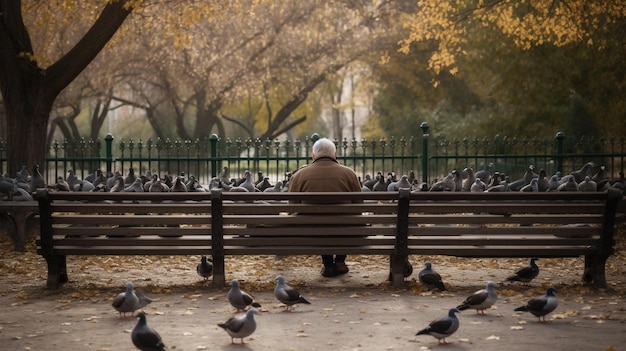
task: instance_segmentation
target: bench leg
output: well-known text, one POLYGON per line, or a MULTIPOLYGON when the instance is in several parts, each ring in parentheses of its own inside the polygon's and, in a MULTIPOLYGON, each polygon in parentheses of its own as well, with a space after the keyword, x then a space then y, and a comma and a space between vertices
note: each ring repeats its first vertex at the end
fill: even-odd
POLYGON ((68 278, 66 264, 66 256, 62 255, 54 255, 54 256, 46 258, 48 268, 47 285, 48 289, 57 289, 64 283, 68 282, 68 278))
POLYGON ((605 271, 605 267, 607 259, 592 255, 585 255, 585 267, 583 277, 583 282, 586 284, 591 284, 597 288, 607 288, 607 285, 605 271))
POLYGON ((222 288, 226 286, 225 269, 225 257, 220 255, 212 254, 213 266, 213 281, 212 283, 214 288, 222 288))
POLYGON ((410 265, 407 258, 400 255, 390 255, 390 271, 388 279, 393 285, 396 288, 400 288, 404 287, 404 280, 407 262, 410 265))

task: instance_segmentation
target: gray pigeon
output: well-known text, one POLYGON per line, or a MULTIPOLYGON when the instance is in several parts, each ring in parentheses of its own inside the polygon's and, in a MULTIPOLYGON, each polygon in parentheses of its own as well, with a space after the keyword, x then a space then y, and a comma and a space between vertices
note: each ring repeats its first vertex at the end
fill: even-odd
POLYGON ((274 296, 282 303, 286 305, 286 309, 284 311, 288 312, 293 310, 293 306, 299 303, 310 304, 298 291, 286 284, 284 279, 282 276, 278 276, 275 278, 276 284, 274 291, 274 296))
POLYGON ((58 176, 55 185, 55 189, 59 191, 64 191, 69 192, 70 190, 69 184, 67 183, 63 177, 64 176, 58 176))
POLYGON ((544 169, 540 169, 538 178, 538 188, 539 192, 544 192, 548 191, 549 187, 549 183, 547 177, 546 171, 544 169))
POLYGON ((142 179, 138 177, 129 185, 125 187, 122 191, 123 192, 145 192, 145 190, 143 184, 142 179))
POLYGON ((507 281, 517 281, 521 282, 525 285, 529 285, 529 284, 539 273, 539 268, 535 262, 535 261, 540 260, 536 257, 532 257, 529 262, 529 265, 521 268, 512 275, 506 278, 507 281))
POLYGON ((483 170, 478 171, 475 173, 475 177, 479 179, 484 183, 489 183, 489 181, 492 176, 494 166, 493 163, 488 163, 483 170))
POLYGON ((231 344, 235 344, 234 338, 241 338, 241 344, 245 344, 244 338, 250 336, 256 329, 256 322, 254 318, 254 314, 260 314, 255 308, 251 308, 245 312, 231 317, 224 323, 219 323, 218 326, 224 329, 231 337, 231 344))
POLYGON ((497 294, 495 290, 495 282, 491 281, 488 281, 485 289, 481 289, 468 296, 464 302, 456 308, 461 311, 469 309, 475 309, 477 314, 485 314, 484 311, 494 305, 497 299, 497 294))
POLYGON ((470 188, 470 192, 484 192, 486 189, 486 185, 480 178, 476 178, 474 182, 471 186, 470 188))
POLYGON ((208 280, 208 279, 212 274, 213 268, 212 261, 205 256, 205 255, 201 255, 201 262, 197 265, 196 270, 198 275, 204 278, 204 280, 208 280))
POLYGON ((425 261, 425 268, 421 270, 418 274, 418 278, 420 282, 430 290, 436 288, 441 291, 445 291, 446 289, 441 277, 436 271, 432 269, 432 263, 429 261, 425 261))
POLYGON ((402 188, 406 188, 410 189, 411 188, 411 184, 408 180, 408 176, 406 175, 402 175, 400 179, 400 180, 390 183, 387 188, 387 191, 398 191, 402 188))
POLYGON ((578 185, 573 176, 566 176, 561 179, 561 183, 557 189, 557 191, 562 192, 577 192, 578 190, 578 185), (562 181, 566 178, 565 182, 562 181))
POLYGON ((120 314, 120 318, 125 318, 127 313, 131 313, 131 317, 134 313, 134 312, 144 307, 153 301, 151 299, 142 295, 137 295, 134 290, 134 286, 132 282, 127 282, 125 292, 120 293, 113 299, 112 305, 115 309, 120 314))
POLYGON ((30 179, 30 183, 31 191, 35 192, 37 189, 42 188, 46 188, 46 183, 44 178, 40 171, 40 169, 39 165, 35 165, 33 168, 33 173, 30 179))
POLYGON ((240 283, 235 279, 231 281, 231 288, 228 293, 227 297, 229 302, 232 306, 236 308, 235 312, 239 312, 245 310, 248 306, 257 307, 261 307, 261 305, 254 301, 252 296, 246 292, 240 289, 240 283))
POLYGON ((584 180, 586 176, 593 176, 592 171, 594 166, 594 162, 589 162, 584 165, 578 170, 570 172, 570 173, 574 178, 576 183, 579 183, 584 180))
POLYGON ((455 191, 456 187, 455 176, 455 174, 451 172, 443 179, 435 182, 431 187, 429 191, 455 191))
POLYGON ((444 339, 450 336, 458 330, 460 324, 458 319, 455 314, 456 313, 461 312, 456 308, 450 308, 447 316, 433 321, 427 327, 417 332, 416 335, 430 335, 438 339, 439 344, 445 344, 449 343, 444 339))
POLYGON ((519 191, 522 192, 539 192, 538 181, 538 179, 537 178, 533 178, 528 185, 521 187, 519 191))
POLYGON ((586 176, 585 179, 578 184, 578 191, 585 192, 596 192, 597 190, 597 184, 596 182, 592 180, 590 176, 586 176))
POLYGON ((133 343, 139 350, 146 351, 163 351, 168 349, 163 342, 161 336, 152 328, 148 327, 145 312, 139 312, 136 316, 140 319, 133 329, 131 333, 131 339, 133 343))
POLYGON ((559 183, 559 176, 555 174, 556 175, 552 175, 548 181, 548 186, 547 191, 557 191, 558 188, 560 184, 559 183))
POLYGON ((186 186, 183 181, 182 177, 181 176, 177 176, 174 180, 173 185, 170 187, 169 192, 187 192, 188 190, 186 186))
POLYGON ((250 171, 245 169, 244 174, 244 181, 238 186, 245 189, 249 192, 256 192, 257 189, 256 189, 255 185, 252 180, 252 175, 250 171))
POLYGON ((555 310, 558 304, 558 301, 555 295, 556 289, 553 287, 548 287, 546 294, 540 297, 531 299, 523 306, 514 309, 514 311, 530 312, 532 314, 537 317, 540 323, 546 323, 545 316, 555 310))
POLYGON ((476 179, 473 168, 469 167, 465 167, 463 171, 466 175, 467 173, 467 178, 463 179, 462 186, 462 191, 467 192, 471 191, 471 188, 474 184, 476 179))

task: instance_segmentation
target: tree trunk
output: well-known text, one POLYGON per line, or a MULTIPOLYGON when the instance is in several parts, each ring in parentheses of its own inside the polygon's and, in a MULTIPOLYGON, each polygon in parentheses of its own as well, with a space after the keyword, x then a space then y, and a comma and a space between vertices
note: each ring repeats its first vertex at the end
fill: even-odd
POLYGON ((38 67, 37 62, 31 59, 35 56, 28 32, 23 22, 21 0, 0 0, 0 86, 6 110, 7 130, 8 171, 10 176, 15 176, 24 164, 30 169, 37 164, 43 166, 46 154, 46 140, 48 123, 53 103, 60 92, 75 79, 96 56, 109 41, 133 9, 127 7, 127 1, 118 1, 108 3, 92 26, 76 45, 56 62, 45 69, 38 67))
POLYGON ((16 94, 10 94, 16 96, 10 104, 5 97, 7 118, 7 149, 8 161, 7 168, 10 176, 14 177, 23 165, 27 165, 27 169, 31 170, 34 165, 40 165, 42 172, 46 170, 43 168, 46 152, 47 124, 53 101, 48 101, 35 93, 26 92, 24 98, 16 94))

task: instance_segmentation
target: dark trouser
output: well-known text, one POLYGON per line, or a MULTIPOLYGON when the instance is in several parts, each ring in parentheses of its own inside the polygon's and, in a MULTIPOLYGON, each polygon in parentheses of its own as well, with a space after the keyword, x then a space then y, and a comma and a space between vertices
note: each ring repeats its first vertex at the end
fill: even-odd
POLYGON ((330 255, 321 255, 322 259, 322 262, 325 267, 333 267, 335 263, 345 263, 346 255, 334 255, 336 256, 330 255))

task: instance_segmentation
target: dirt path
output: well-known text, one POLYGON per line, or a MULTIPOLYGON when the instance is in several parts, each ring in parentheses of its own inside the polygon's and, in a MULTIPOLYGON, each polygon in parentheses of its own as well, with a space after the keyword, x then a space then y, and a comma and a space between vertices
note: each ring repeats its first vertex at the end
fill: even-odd
POLYGON ((526 264, 525 259, 464 259, 440 256, 411 258, 417 272, 424 260, 429 259, 441 274, 449 290, 443 293, 426 291, 411 275, 407 289, 394 289, 385 284, 387 261, 385 257, 349 257, 350 273, 342 278, 328 279, 320 277, 318 257, 303 256, 278 258, 266 256, 229 259, 226 272, 237 272, 235 278, 263 305, 257 330, 245 345, 231 345, 229 336, 216 325, 232 315, 232 310, 225 298, 228 288, 214 289, 195 274, 196 257, 70 257, 67 262, 71 281, 58 291, 45 290, 45 261, 34 253, 32 241, 26 253, 13 252, 8 236, 0 233, 0 343, 3 350, 135 350, 129 338, 137 319, 120 319, 111 306, 112 297, 122 291, 125 281, 132 280, 139 291, 155 300, 146 309, 149 325, 158 330, 171 350, 359 350, 526 350, 543 347, 555 350, 626 350, 626 271, 622 235, 618 241, 618 252, 608 263, 609 290, 593 290, 580 284, 582 259, 548 259, 540 261, 541 274, 531 287, 502 282, 513 269, 526 264), (478 316, 471 310, 459 314, 460 330, 448 339, 452 344, 439 347, 434 337, 413 334, 458 304, 470 293, 483 287, 486 280, 497 281, 498 303, 484 316, 478 316), (559 307, 548 317, 550 323, 540 325, 532 315, 512 311, 531 297, 541 295, 550 284, 558 289, 559 307), (284 313, 272 293, 274 277, 279 274, 304 294, 313 304, 298 306, 294 313, 284 313))

